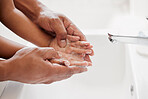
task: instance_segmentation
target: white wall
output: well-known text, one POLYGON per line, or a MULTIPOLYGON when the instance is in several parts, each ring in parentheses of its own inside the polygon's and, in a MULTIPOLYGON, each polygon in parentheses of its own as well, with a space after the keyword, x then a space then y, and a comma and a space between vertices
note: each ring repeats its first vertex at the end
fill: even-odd
POLYGON ((108 24, 112 19, 113 18, 117 16, 124 15, 125 15, 129 13, 129 0, 39 0, 42 2, 46 5, 51 9, 58 12, 62 13, 68 16, 76 25, 82 29, 103 29, 108 28, 108 24))
POLYGON ((141 16, 145 17, 148 16, 148 0, 131 0, 131 4, 130 2, 131 6, 130 4, 131 12, 131 14, 137 16, 141 16))
POLYGON ((129 7, 130 11, 130 15, 126 16, 123 15, 119 17, 117 17, 111 20, 113 21, 110 22, 110 26, 108 27, 111 27, 113 29, 118 29, 119 31, 118 35, 119 34, 125 35, 138 35, 136 34, 140 31, 143 31, 144 33, 144 34, 148 35, 148 20, 146 20, 146 17, 148 17, 148 0, 130 0, 130 4, 129 2, 130 6, 129 5, 130 9, 129 7), (131 31, 135 31, 135 34, 131 33, 131 31), (124 32, 127 31, 127 33, 124 32), (121 32, 123 31, 124 33, 121 32))
MULTIPOLYGON (((129 14, 129 0, 39 0, 42 2, 52 10, 62 13, 69 17, 81 30, 84 29, 105 29, 109 27, 109 23, 112 22, 111 20, 118 16, 120 16, 124 15, 129 14)), ((0 25, 0 35, 4 36, 5 37, 9 38, 12 40, 24 43, 24 41, 16 36, 11 31, 1 24, 0 25)))

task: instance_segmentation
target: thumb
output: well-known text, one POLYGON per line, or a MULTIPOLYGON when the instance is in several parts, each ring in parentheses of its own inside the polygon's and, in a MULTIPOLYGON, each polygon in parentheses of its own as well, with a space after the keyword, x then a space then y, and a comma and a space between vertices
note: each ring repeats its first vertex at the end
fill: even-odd
POLYGON ((56 34, 57 42, 59 46, 63 48, 64 47, 67 45, 66 38, 67 40, 67 32, 62 22, 59 20, 58 24, 55 24, 54 27, 54 31, 56 34))

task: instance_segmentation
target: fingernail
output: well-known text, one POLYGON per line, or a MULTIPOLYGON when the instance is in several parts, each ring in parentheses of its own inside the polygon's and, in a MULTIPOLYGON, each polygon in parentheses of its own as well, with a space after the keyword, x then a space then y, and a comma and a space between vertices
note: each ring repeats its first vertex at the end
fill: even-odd
POLYGON ((70 63, 67 61, 66 61, 63 63, 67 66, 70 66, 70 63))
POLYGON ((62 47, 62 48, 66 46, 66 40, 61 40, 60 46, 62 47))
POLYGON ((89 50, 85 53, 87 54, 91 54, 92 52, 93 51, 89 50))
POLYGON ((87 42, 84 42, 85 46, 87 46, 91 44, 87 42))

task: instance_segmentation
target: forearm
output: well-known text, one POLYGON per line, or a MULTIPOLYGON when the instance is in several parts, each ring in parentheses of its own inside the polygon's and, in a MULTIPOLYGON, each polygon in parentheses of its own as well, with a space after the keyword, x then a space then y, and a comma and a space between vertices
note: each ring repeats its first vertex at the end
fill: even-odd
POLYGON ((5 65, 4 61, 6 60, 0 60, 0 81, 5 81, 6 79, 5 80, 6 76, 5 78, 6 74, 5 69, 4 70, 5 66, 5 65))
POLYGON ((0 50, 0 58, 5 58, 6 59, 11 57, 20 49, 26 46, 24 45, 22 45, 18 43, 12 41, 0 36, 0 47, 1 45, 0 50))
MULTIPOLYGON (((13 7, 10 9, 8 14, 2 14, 4 13, 8 13, 4 11, 3 10, 4 9, 5 9, 5 5, 4 8, 2 10, 3 12, 1 15, 3 15, 3 18, 1 18, 1 22, 15 33, 21 37, 33 43, 38 46, 48 46, 50 42, 51 38, 48 34, 43 33, 34 23, 25 16, 22 12, 18 10, 14 7, 13 7)), ((5 4, 11 6, 14 4, 5 4)))
POLYGON ((35 21, 36 21, 41 12, 45 10, 46 8, 47 10, 47 7, 37 0, 14 0, 14 5, 15 3, 16 8, 23 12, 26 16, 34 22, 35 21))

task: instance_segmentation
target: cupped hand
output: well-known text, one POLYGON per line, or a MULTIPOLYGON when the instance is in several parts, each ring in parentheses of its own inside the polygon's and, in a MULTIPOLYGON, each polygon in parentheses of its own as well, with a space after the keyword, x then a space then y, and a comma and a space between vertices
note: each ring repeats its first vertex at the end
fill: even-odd
POLYGON ((86 41, 86 39, 82 32, 64 15, 63 14, 59 14, 49 10, 47 10, 42 12, 41 12, 36 21, 35 22, 37 25, 43 29, 48 33, 52 35, 56 36, 58 45, 63 48, 64 47, 66 46, 67 42, 66 43, 67 35, 71 35, 75 36, 81 40, 82 41, 86 41))
POLYGON ((57 81, 65 79, 70 77, 74 74, 83 72, 88 70, 86 68, 74 67, 68 67, 61 65, 57 64, 53 64, 46 60, 55 59, 59 59, 60 57, 58 53, 54 49, 50 47, 38 48, 30 48, 26 47, 18 51, 13 57, 9 59, 4 61, 5 67, 4 65, 5 75, 5 80, 10 80, 17 81, 25 83, 33 84, 38 83, 43 83, 48 84, 57 81))
POLYGON ((56 59, 48 60, 54 63, 56 63, 63 64, 61 63, 62 61, 63 60, 67 60, 71 63, 68 65, 73 66, 73 65, 80 66, 91 66, 92 64, 92 63, 89 58, 88 56, 86 61, 85 56, 88 55, 93 55, 94 53, 92 49, 93 46, 89 43, 85 41, 70 41, 74 38, 73 37, 69 37, 67 40, 67 46, 64 48, 60 48, 57 44, 57 40, 56 38, 51 41, 50 46, 51 47, 52 47, 57 51, 60 53, 61 57, 61 59, 56 59))

